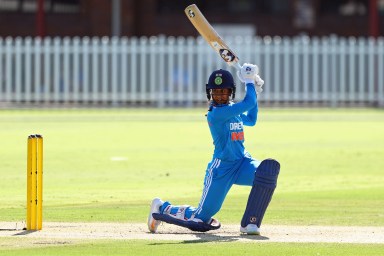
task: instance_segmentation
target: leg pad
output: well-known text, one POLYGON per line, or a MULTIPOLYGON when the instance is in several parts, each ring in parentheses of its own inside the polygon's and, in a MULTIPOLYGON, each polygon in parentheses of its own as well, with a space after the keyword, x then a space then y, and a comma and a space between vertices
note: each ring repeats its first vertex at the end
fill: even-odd
POLYGON ((175 218, 167 214, 155 213, 152 214, 152 215, 154 219, 166 222, 167 223, 176 225, 187 228, 193 231, 203 232, 207 232, 207 231, 219 229, 221 226, 220 222, 214 219, 211 220, 210 224, 202 222, 198 222, 191 220, 183 220, 175 218))
POLYGON ((254 183, 249 196, 245 212, 242 219, 241 224, 242 227, 245 227, 249 224, 254 224, 260 227, 263 218, 266 210, 270 202, 275 189, 277 184, 277 179, 279 174, 280 168, 280 164, 276 160, 272 159, 266 159, 261 162, 255 173, 254 183))

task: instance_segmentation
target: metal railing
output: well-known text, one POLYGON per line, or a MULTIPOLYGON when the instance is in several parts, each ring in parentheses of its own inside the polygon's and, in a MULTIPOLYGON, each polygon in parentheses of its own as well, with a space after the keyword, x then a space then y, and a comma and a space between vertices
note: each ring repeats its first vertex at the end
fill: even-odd
MULTIPOLYGON (((205 93, 205 84, 211 71, 219 68, 230 69, 234 75, 236 69, 227 67, 216 53, 200 38, 166 37, 134 38, 86 38, 47 38, 43 40, 36 38, 0 38, 0 105, 8 106, 32 103, 41 104, 68 104, 87 105, 91 104, 114 105, 134 105, 138 104, 160 106, 192 106, 206 102, 205 93)), ((367 38, 340 38, 336 37, 316 38, 300 37, 294 38, 249 37, 245 38, 228 38, 228 44, 240 57, 241 61, 259 64, 261 76, 265 81, 264 91, 258 101, 268 104, 301 105, 323 105, 327 106, 354 105, 384 106, 384 38, 375 39, 367 38)), ((235 76, 238 86, 237 100, 244 96, 244 89, 235 76)))

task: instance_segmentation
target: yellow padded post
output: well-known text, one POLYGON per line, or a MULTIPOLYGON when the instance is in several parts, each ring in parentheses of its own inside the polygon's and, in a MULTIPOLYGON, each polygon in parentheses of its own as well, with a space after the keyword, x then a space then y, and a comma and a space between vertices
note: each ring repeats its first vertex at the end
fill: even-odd
POLYGON ((43 186, 43 140, 42 136, 37 134, 38 135, 31 135, 28 137, 27 168, 27 222, 26 226, 27 230, 42 230, 42 208, 43 186))

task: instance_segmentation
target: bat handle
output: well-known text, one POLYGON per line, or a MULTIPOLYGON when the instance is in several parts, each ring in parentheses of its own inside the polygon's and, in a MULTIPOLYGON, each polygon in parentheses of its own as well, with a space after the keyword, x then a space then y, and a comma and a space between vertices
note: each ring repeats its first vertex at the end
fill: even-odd
POLYGON ((236 62, 235 67, 237 70, 241 70, 241 66, 239 62, 236 62))

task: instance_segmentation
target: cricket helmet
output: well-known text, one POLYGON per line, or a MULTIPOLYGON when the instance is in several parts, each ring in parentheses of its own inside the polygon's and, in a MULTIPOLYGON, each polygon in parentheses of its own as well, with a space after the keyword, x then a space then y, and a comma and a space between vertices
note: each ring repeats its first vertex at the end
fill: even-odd
POLYGON ((214 89, 231 89, 231 98, 233 99, 235 98, 236 88, 232 74, 228 71, 226 70, 221 69, 214 71, 210 76, 206 85, 206 94, 209 101, 211 98, 211 90, 214 89))

